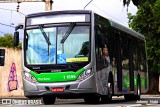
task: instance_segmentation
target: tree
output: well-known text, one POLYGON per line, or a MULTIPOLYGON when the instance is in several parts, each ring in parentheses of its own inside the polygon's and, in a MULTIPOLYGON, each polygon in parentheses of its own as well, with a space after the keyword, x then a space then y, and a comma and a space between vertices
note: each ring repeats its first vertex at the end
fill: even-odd
MULTIPOLYGON (((154 75, 155 79, 154 77, 155 80, 154 80, 156 84, 153 85, 154 91, 155 89, 157 93, 158 91, 158 75, 156 74, 160 74, 160 40, 160 20, 159 22, 160 16, 160 0, 158 0, 153 4, 152 5, 148 2, 144 3, 144 5, 139 8, 138 11, 135 16, 132 16, 129 12, 128 16, 129 20, 129 27, 131 27, 131 28, 145 36, 146 38, 147 53, 148 67, 149 73, 154 75)), ((150 87, 150 91, 153 91, 152 88, 153 87, 150 87)))
POLYGON ((4 36, 0 36, 0 47, 14 48, 18 48, 21 49, 21 42, 18 43, 20 44, 16 47, 14 47, 14 39, 12 34, 5 34, 4 36))
POLYGON ((142 6, 145 2, 150 2, 148 3, 153 4, 158 0, 123 0, 123 4, 124 6, 127 5, 127 7, 128 7, 131 1, 132 1, 134 5, 138 7, 142 6))

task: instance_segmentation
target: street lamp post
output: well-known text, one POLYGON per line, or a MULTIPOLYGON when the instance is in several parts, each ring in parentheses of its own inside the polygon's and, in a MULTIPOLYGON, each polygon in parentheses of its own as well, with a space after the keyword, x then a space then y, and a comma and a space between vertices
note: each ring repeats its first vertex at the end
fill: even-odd
MULTIPOLYGON (((19 3, 24 2, 45 2, 45 11, 51 11, 52 10, 52 6, 53 2, 52 0, 0 0, 0 3, 11 3, 15 2, 19 3)), ((17 8, 17 10, 18 10, 18 9, 17 8)))
POLYGON ((51 0, 45 0, 45 11, 51 11, 52 9, 52 5, 53 1, 51 0))

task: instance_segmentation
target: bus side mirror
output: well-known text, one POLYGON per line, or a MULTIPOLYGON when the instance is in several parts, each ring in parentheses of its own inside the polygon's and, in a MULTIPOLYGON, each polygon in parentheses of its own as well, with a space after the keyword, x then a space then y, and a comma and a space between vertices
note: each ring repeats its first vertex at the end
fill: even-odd
POLYGON ((19 42, 19 33, 20 32, 16 31, 14 33, 14 46, 18 46, 19 42))
POLYGON ((5 49, 0 49, 0 66, 4 66, 5 58, 5 49))
POLYGON ((21 25, 19 25, 15 27, 15 31, 17 31, 19 29, 23 29, 23 25, 19 24, 21 25))
POLYGON ((16 30, 21 29, 23 29, 23 25, 21 24, 15 27, 14 38, 14 46, 18 46, 19 42, 19 32, 16 30))

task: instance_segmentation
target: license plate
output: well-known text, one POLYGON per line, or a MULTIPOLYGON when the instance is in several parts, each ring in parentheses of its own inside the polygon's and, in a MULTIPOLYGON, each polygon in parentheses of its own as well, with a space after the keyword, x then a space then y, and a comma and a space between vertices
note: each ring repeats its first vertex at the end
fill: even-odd
POLYGON ((51 91, 54 92, 64 92, 64 88, 63 87, 59 87, 57 88, 51 88, 51 91))

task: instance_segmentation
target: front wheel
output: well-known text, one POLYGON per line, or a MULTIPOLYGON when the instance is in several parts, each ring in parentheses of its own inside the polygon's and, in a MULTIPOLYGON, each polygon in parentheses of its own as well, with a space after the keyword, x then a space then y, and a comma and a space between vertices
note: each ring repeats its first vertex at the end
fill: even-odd
POLYGON ((55 103, 56 97, 52 96, 43 96, 43 103, 46 105, 50 105, 55 103))

